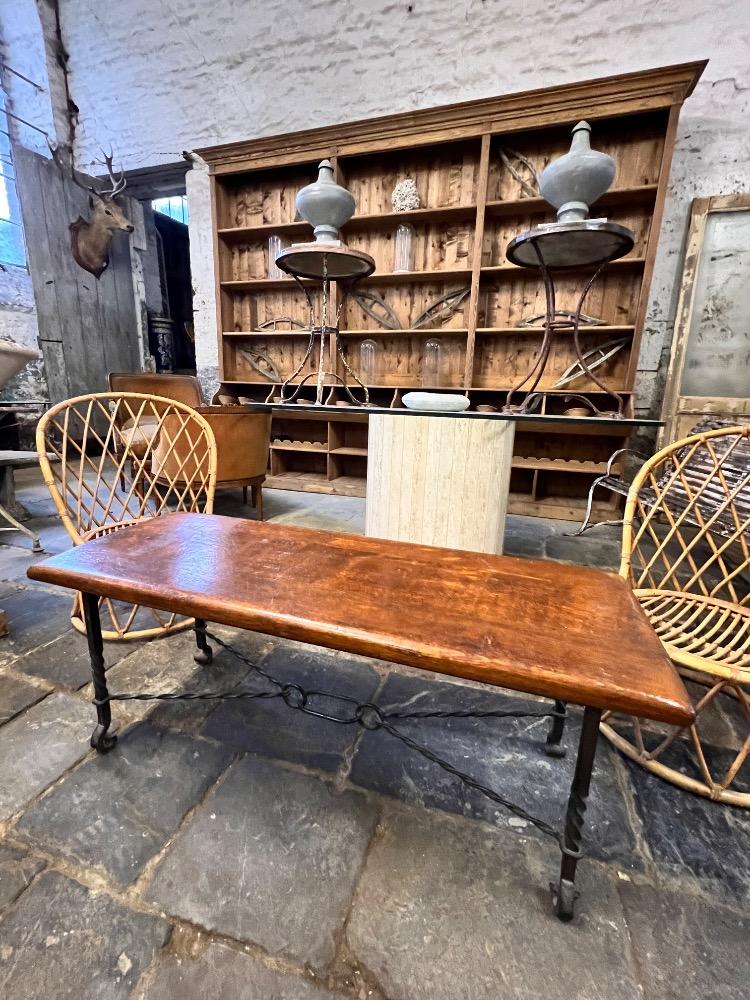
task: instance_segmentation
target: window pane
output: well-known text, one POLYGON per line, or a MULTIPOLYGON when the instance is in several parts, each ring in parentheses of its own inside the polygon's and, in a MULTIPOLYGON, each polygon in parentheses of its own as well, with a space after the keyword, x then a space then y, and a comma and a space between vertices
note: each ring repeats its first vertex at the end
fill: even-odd
POLYGON ((20 226, 6 220, 0 220, 0 262, 21 266, 26 266, 26 257, 22 231, 20 226))
POLYGON ((188 224, 188 217, 187 200, 185 195, 179 195, 177 196, 167 197, 152 200, 152 207, 154 211, 158 212, 185 224, 188 224))
POLYGON ((746 211, 712 212, 708 215, 696 282, 681 391, 683 395, 740 398, 750 396, 750 284, 747 278, 750 265, 750 212, 746 211))
POLYGON ((20 225, 21 221, 20 205, 13 177, 14 175, 13 168, 9 165, 0 163, 0 219, 14 222, 20 225))

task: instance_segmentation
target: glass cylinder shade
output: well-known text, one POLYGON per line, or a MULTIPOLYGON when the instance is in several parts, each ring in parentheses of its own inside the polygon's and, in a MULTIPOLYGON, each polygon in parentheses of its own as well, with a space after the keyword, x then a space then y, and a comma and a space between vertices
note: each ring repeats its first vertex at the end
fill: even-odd
POLYGON ((441 376, 442 348, 438 340, 433 338, 427 341, 425 346, 422 369, 422 384, 426 387, 440 386, 441 376))
POLYGON ((276 259, 281 251, 289 245, 289 241, 278 235, 272 235, 268 237, 267 246, 268 261, 267 266, 267 277, 270 279, 282 279, 287 277, 286 273, 281 270, 276 264, 276 259))
POLYGON ((359 374, 364 384, 370 386, 375 384, 376 372, 376 358, 377 346, 375 340, 368 339, 361 342, 360 349, 359 374))
POLYGON ((415 231, 413 226, 407 223, 403 223, 398 225, 396 232, 394 254, 394 273, 414 271, 414 243, 415 231))

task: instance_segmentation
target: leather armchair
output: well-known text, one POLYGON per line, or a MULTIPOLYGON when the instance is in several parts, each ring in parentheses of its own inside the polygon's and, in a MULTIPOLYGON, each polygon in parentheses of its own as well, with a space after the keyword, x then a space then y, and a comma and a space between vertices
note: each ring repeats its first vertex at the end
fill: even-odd
MULTIPOLYGON (((266 475, 270 442, 271 413, 253 411, 239 406, 203 406, 200 384, 195 376, 147 373, 109 373, 109 384, 113 391, 139 392, 177 400, 193 407, 209 422, 215 436, 217 448, 217 470, 216 489, 242 487, 243 502, 247 503, 249 486, 252 490, 252 502, 261 520, 263 516, 262 486, 266 475)), ((121 432, 148 437, 149 427, 122 428, 121 432)), ((154 454, 157 461, 160 452, 157 445, 154 454)), ((174 454, 168 461, 179 460, 174 454)))

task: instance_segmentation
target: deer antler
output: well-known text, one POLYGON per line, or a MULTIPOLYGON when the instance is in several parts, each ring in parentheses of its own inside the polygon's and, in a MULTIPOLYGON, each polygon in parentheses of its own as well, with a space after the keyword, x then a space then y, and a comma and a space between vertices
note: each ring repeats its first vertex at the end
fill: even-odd
POLYGON ((102 149, 102 154, 104 158, 101 162, 106 166, 111 184, 111 190, 100 193, 100 197, 106 198, 111 201, 125 189, 127 181, 124 175, 124 170, 121 169, 119 176, 115 176, 113 168, 113 152, 110 146, 110 153, 106 154, 102 149))
POLYGON ((67 165, 63 160, 61 153, 61 147, 52 143, 47 136, 47 143, 53 160, 63 174, 68 173, 75 184, 80 188, 96 196, 101 197, 99 193, 93 185, 87 184, 79 178, 73 165, 73 158, 72 151, 70 151, 67 165))
POLYGON ((124 173, 121 169, 119 176, 116 176, 113 167, 113 159, 114 155, 112 149, 108 155, 102 150, 103 160, 99 162, 106 167, 111 186, 109 190, 100 191, 92 184, 88 184, 81 179, 74 168, 72 150, 68 156, 68 163, 63 162, 60 145, 54 145, 47 137, 47 143, 54 162, 63 173, 68 173, 75 184, 82 189, 102 200, 111 200, 118 196, 125 188, 127 183, 124 173))

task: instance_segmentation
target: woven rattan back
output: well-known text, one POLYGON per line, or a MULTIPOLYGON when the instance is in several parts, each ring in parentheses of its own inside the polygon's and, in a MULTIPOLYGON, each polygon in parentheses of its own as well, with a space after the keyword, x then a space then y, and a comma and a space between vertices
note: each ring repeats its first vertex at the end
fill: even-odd
POLYGON ((38 423, 36 443, 43 475, 59 513, 75 544, 130 522, 175 511, 212 511, 216 473, 216 445, 207 420, 183 403, 142 394, 113 392, 88 395, 64 401, 51 408, 38 423), (50 463, 47 454, 54 455, 59 461, 50 463))
MULTIPOLYGON (((36 440, 42 473, 62 521, 75 544, 124 527, 136 521, 178 511, 212 512, 216 477, 216 446, 213 433, 206 419, 182 402, 138 393, 112 392, 77 397, 53 406, 38 423, 36 440)), ((192 619, 102 598, 103 638, 111 640, 149 639, 179 631, 192 625, 192 619)), ((71 618, 74 628, 85 632, 80 594, 75 599, 71 618)))
POLYGON ((629 579, 635 591, 680 591, 746 606, 750 599, 750 427, 733 427, 703 432, 678 441, 659 452, 646 463, 632 483, 626 504, 620 574, 629 579))

